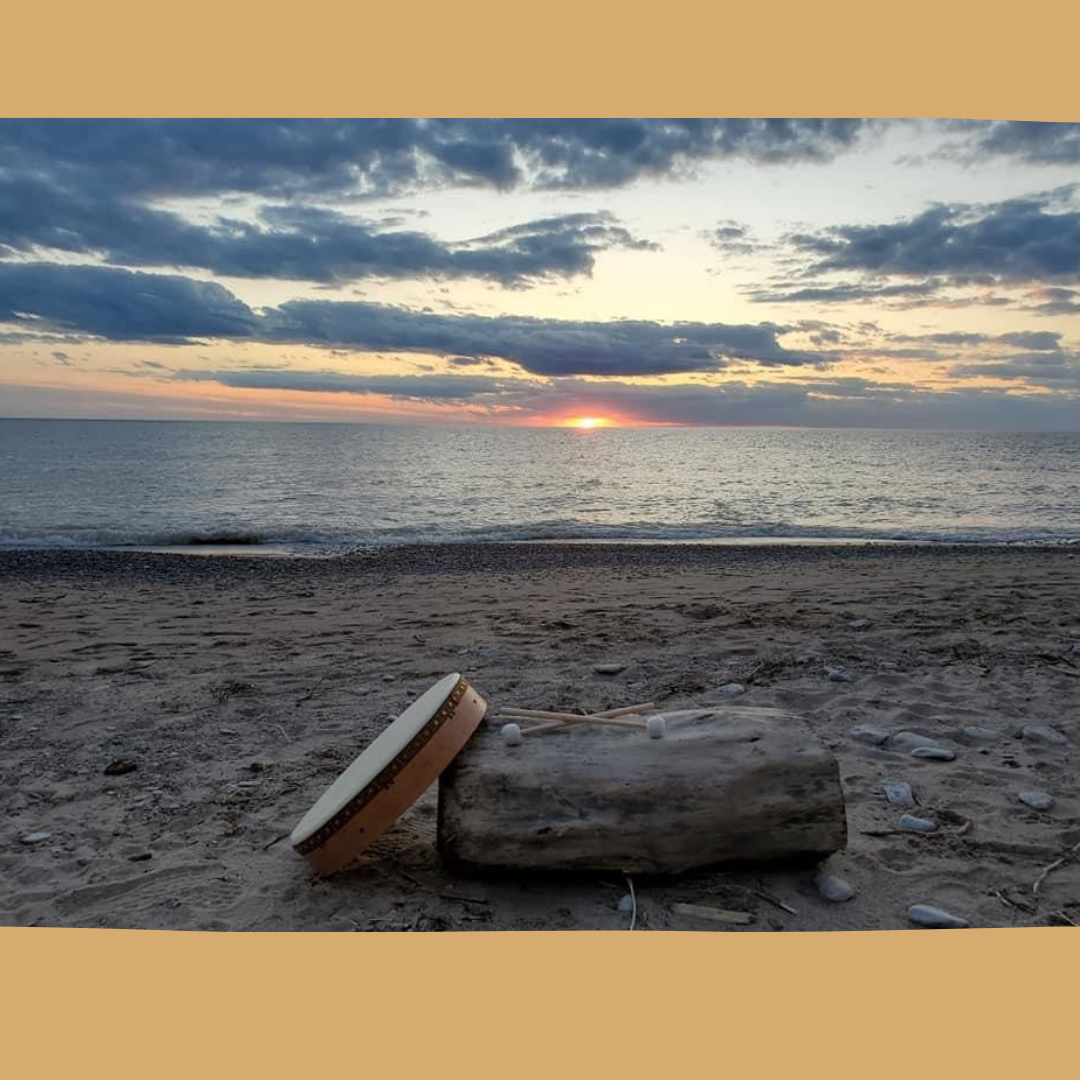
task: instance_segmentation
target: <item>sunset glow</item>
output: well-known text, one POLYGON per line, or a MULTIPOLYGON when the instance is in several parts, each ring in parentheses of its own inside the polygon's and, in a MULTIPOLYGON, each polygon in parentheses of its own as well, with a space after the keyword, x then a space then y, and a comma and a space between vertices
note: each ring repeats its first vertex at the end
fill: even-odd
POLYGON ((561 427, 723 426, 1075 430, 1080 421, 1080 129, 1065 122, 817 119, 399 120, 158 120, 0 121, 0 289, 0 416, 231 419, 561 427))

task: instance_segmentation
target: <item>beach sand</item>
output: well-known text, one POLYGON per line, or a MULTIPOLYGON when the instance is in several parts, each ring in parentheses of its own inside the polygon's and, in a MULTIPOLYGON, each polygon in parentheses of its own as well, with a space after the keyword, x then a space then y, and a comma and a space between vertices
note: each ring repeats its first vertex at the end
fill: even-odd
POLYGON ((629 916, 617 908, 627 884, 616 877, 571 883, 458 879, 441 868, 435 849, 435 797, 433 789, 350 872, 319 882, 289 846, 287 834, 324 788, 407 703, 447 671, 463 672, 492 705, 604 708, 653 699, 667 708, 692 707, 724 683, 745 683, 738 705, 781 706, 802 716, 840 761, 850 841, 826 866, 857 890, 846 904, 824 901, 804 870, 713 871, 665 881, 636 882, 639 930, 863 930, 907 928, 909 904, 934 904, 985 928, 1080 922, 1080 833, 1080 559, 1066 549, 641 547, 510 545, 405 550, 321 560, 102 553, 6 552, 0 562, 0 923, 16 925, 223 930, 318 931, 627 929, 629 916), (953 762, 922 760, 851 737, 855 725, 929 735, 957 753, 953 762), (886 780, 909 781, 919 804, 909 812, 939 822, 934 834, 894 832, 902 810, 885 801, 886 780), (751 912, 753 924, 731 928, 674 912, 679 902, 751 912), (1056 801, 1048 812, 1029 809, 1016 796, 1047 791, 1056 801), (1042 742, 1020 732, 1038 724, 1055 728, 1068 742, 1042 742), (136 763, 125 775, 103 773, 118 758, 136 763), (594 664, 625 664, 615 677, 595 674, 594 664), (985 742, 960 733, 967 726, 990 730, 985 742), (830 681, 829 667, 845 668, 851 682, 830 681))

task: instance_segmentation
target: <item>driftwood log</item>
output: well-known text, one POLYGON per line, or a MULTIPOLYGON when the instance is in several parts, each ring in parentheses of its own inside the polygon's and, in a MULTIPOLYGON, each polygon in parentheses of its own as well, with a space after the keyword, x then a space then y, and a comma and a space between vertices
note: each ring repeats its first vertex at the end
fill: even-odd
POLYGON ((449 866, 467 871, 609 872, 667 874, 732 863, 772 863, 823 858, 846 846, 846 815, 837 762, 798 718, 779 710, 719 707, 665 713, 666 737, 652 740, 639 731, 582 724, 538 735, 512 747, 503 742, 497 721, 486 721, 439 780, 438 849, 449 866))

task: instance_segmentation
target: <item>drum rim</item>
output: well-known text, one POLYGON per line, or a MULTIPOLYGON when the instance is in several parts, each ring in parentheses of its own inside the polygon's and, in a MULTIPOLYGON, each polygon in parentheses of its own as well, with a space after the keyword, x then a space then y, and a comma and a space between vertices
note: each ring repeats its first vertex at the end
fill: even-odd
POLYGON ((466 678, 459 674, 457 682, 439 707, 417 733, 393 758, 384 768, 324 824, 320 826, 307 837, 294 843, 293 847, 300 855, 307 855, 317 850, 346 825, 381 793, 388 788, 442 726, 449 721, 471 687, 466 678))

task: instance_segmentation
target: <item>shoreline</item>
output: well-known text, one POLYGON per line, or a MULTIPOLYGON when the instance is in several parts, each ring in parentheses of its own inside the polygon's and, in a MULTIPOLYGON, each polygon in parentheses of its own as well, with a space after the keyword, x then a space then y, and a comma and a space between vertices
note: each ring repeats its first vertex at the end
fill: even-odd
POLYGON ((542 572, 593 568, 704 571, 730 568, 789 565, 804 562, 812 565, 901 560, 948 563, 967 558, 994 557, 1021 561, 1046 558, 1074 562, 1077 550, 1070 544, 954 544, 897 542, 805 543, 586 542, 582 543, 516 541, 502 542, 401 545, 315 556, 284 554, 270 556, 248 552, 212 553, 200 550, 33 549, 0 549, 0 580, 104 578, 142 578, 180 583, 188 580, 247 577, 303 579, 374 575, 542 572))

